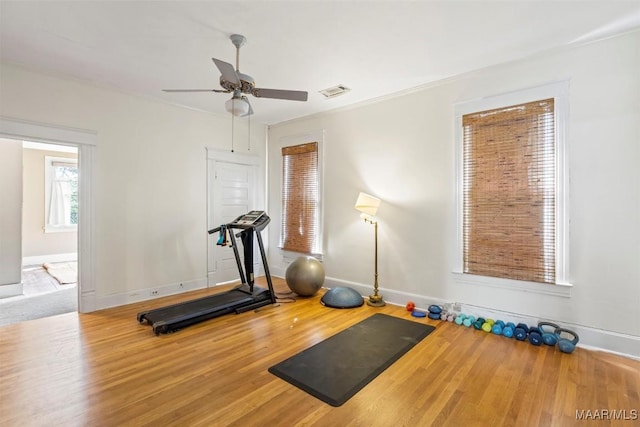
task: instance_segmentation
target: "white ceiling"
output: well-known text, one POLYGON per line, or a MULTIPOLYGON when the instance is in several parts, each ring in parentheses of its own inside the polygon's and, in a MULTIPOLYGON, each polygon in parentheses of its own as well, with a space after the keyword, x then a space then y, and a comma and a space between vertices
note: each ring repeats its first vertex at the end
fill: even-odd
POLYGON ((224 114, 224 101, 231 95, 215 93, 163 93, 164 88, 218 89, 219 73, 211 57, 235 64, 235 49, 228 37, 234 33, 244 34, 248 40, 240 53, 240 70, 254 78, 258 87, 309 91, 309 100, 305 102, 250 98, 255 114, 251 119, 271 124, 368 100, 495 64, 640 28, 640 1, 519 1, 241 1, 0 1, 0 57, 2 61, 65 75, 190 108, 224 114), (317 91, 342 83, 353 90, 340 97, 326 99, 317 91))

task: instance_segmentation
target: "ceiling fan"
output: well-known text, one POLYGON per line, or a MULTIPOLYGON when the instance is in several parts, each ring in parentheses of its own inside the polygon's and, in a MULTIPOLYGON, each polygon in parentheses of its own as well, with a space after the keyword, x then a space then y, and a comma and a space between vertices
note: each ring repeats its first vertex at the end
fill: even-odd
POLYGON ((301 101, 307 101, 308 93, 305 91, 299 91, 259 88, 255 87, 255 81, 251 76, 244 74, 239 71, 239 59, 240 47, 247 41, 244 36, 238 34, 234 34, 230 36, 231 41, 236 48, 236 65, 234 70, 233 65, 213 57, 212 59, 221 74, 220 79, 220 86, 224 89, 164 89, 163 92, 204 92, 233 93, 232 97, 226 101, 225 106, 226 110, 235 116, 244 116, 254 114, 247 97, 243 94, 250 94, 258 98, 268 98, 301 101))

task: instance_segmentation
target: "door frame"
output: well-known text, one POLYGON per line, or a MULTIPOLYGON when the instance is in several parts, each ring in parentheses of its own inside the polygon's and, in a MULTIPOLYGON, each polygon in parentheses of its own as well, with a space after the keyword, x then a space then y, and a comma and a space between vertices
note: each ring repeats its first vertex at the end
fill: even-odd
POLYGON ((66 127, 0 116, 0 137, 18 140, 24 140, 61 145, 74 146, 78 148, 78 168, 82 175, 78 187, 79 201, 78 236, 78 283, 77 287, 78 299, 78 311, 82 313, 96 311, 95 245, 92 231, 95 225, 95 195, 94 190, 95 178, 96 151, 98 140, 98 135, 96 131, 66 127))
MULTIPOLYGON (((212 198, 209 197, 211 193, 210 182, 210 177, 211 171, 209 165, 210 160, 229 163, 233 163, 246 166, 256 167, 256 188, 252 189, 253 197, 252 201, 256 209, 264 210, 265 200, 265 182, 263 164, 263 160, 258 154, 246 154, 218 149, 220 148, 206 147, 206 204, 207 208, 206 217, 207 224, 209 227, 209 218, 211 218, 214 207, 212 198)), ((205 243, 207 246, 207 286, 212 286, 211 279, 209 274, 211 265, 209 265, 210 253, 212 249, 209 244, 209 237, 208 234, 205 243)))

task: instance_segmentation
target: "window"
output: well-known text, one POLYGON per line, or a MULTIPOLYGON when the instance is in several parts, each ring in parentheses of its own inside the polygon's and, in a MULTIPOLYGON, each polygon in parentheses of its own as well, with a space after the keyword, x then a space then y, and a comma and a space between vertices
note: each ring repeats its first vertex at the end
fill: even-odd
POLYGON ((458 177, 459 272, 463 274, 542 284, 564 284, 567 273, 567 240, 565 174, 563 142, 564 85, 558 84, 460 105, 456 109, 459 136, 458 159, 459 168, 458 177))
POLYGON ((78 176, 77 159, 71 158, 55 157, 45 156, 45 232, 72 231, 77 230, 78 218, 78 176))
POLYGON ((322 248, 320 208, 321 197, 320 184, 319 150, 319 142, 310 142, 298 145, 282 147, 282 217, 279 247, 285 250, 309 254, 322 254, 322 248))

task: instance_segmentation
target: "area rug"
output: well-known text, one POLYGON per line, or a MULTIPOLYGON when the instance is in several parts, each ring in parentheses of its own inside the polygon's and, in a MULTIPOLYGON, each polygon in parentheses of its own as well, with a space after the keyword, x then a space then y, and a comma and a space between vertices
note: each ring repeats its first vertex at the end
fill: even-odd
POLYGON ((300 353, 269 368, 270 372, 304 391, 333 406, 340 406, 433 331, 435 327, 428 325, 378 313, 305 350, 300 353))
POLYGON ((44 263, 43 266, 51 276, 53 276, 61 285, 68 284, 77 283, 77 262, 73 262, 49 263, 44 263))
POLYGON ((0 326, 8 325, 25 321, 67 313, 78 311, 78 305, 77 286, 73 285, 69 285, 57 291, 40 294, 32 296, 23 296, 0 299, 0 326))

